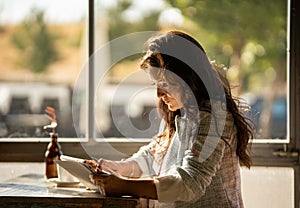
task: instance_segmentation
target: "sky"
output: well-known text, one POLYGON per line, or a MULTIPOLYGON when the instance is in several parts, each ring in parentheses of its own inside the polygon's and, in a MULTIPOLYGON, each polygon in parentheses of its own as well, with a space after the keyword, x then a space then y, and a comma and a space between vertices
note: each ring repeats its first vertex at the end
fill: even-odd
POLYGON ((88 2, 84 0, 0 0, 0 21, 3 23, 17 23, 23 20, 26 15, 27 17, 32 7, 37 8, 45 10, 45 20, 52 22, 68 22, 77 21, 83 18, 87 12, 87 6, 85 2, 88 2))
MULTIPOLYGON (((53 22, 63 23, 77 21, 82 19, 87 13, 87 0, 0 0, 0 22, 3 23, 13 24, 18 23, 24 19, 29 13, 32 7, 42 9, 45 11, 45 17, 46 21, 53 22)), ((145 6, 145 0, 133 0, 133 10, 139 11, 140 14, 150 9, 158 8, 163 6, 162 0, 153 0, 147 1, 147 5, 145 6)), ((111 2, 115 2, 110 0, 102 0, 101 3, 104 6, 110 6, 111 2)))

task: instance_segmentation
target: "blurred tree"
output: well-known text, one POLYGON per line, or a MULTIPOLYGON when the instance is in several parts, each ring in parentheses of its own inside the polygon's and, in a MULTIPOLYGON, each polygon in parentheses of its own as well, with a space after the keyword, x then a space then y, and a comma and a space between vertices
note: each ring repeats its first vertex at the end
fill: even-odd
POLYGON ((44 12, 36 9, 32 9, 29 15, 20 25, 17 29, 12 36, 11 40, 14 45, 21 51, 21 60, 18 62, 25 67, 31 69, 35 73, 40 73, 44 72, 51 63, 57 60, 59 56, 54 44, 55 37, 49 32, 46 24, 44 20, 44 12))
POLYGON ((131 0, 118 0, 115 6, 111 7, 106 10, 106 15, 109 17, 108 22, 109 27, 108 29, 109 35, 109 39, 111 40, 119 37, 126 34, 134 33, 138 31, 157 31, 159 30, 158 19, 161 11, 154 10, 150 10, 146 13, 142 14, 144 15, 139 18, 137 18, 133 21, 130 21, 126 16, 126 12, 131 8, 133 4, 131 0))
MULTIPOLYGON (((5 31, 5 29, 1 23, 0 25, 0 33, 6 32, 5 31)), ((1 19, 1 15, 3 11, 3 5, 0 4, 0 17, 1 19)))
MULTIPOLYGON (((181 27, 175 26, 173 28, 185 30, 200 40, 207 50, 208 55, 213 59, 230 67, 228 75, 232 83, 238 83, 236 90, 238 94, 251 90, 259 89, 269 83, 282 83, 286 83, 286 71, 287 23, 286 19, 287 15, 287 2, 280 0, 267 0, 263 2, 255 0, 250 1, 226 0, 211 1, 207 0, 164 0, 165 4, 180 10, 185 19, 185 23, 181 27)), ((157 31, 163 29, 159 27, 158 20, 164 8, 157 10, 150 10, 141 17, 132 22, 126 18, 126 12, 132 8, 133 3, 129 0, 118 0, 115 5, 105 10, 108 20, 108 31, 110 40, 117 38, 123 35, 139 31, 157 31)))
MULTIPOLYGON (((131 0, 117 0, 115 6, 109 8, 105 11, 107 16, 109 17, 107 21, 109 25, 108 30, 109 39, 112 40, 121 36, 142 31, 157 31, 160 29, 158 23, 158 19, 161 11, 151 10, 136 18, 131 20, 126 16, 126 12, 132 9, 133 4, 131 0)), ((132 40, 132 44, 127 44, 132 46, 136 44, 136 40, 132 40)), ((132 58, 136 58, 134 55, 132 58)))
POLYGON ((220 61, 233 67, 235 74, 232 78, 241 84, 241 91, 247 90, 252 87, 250 81, 251 75, 255 74, 261 76, 260 82, 274 81, 274 74, 276 75, 275 81, 286 82, 286 50, 287 44, 286 39, 287 35, 286 31, 287 5, 287 1, 277 0, 272 0, 260 1, 254 0, 250 1, 228 0, 208 1, 210 0, 165 0, 173 7, 179 8, 184 16, 199 26, 194 30, 195 36, 201 40, 204 33, 204 40, 208 38, 213 43, 210 47, 208 53, 212 53, 220 61), (201 29, 201 33, 196 33, 200 31, 201 29))

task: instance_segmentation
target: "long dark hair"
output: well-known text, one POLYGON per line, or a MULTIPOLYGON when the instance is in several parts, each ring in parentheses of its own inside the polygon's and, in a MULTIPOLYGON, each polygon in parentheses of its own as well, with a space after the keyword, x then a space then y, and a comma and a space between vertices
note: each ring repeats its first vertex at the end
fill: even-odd
MULTIPOLYGON (((253 135, 252 127, 243 115, 239 106, 239 102, 232 97, 229 84, 221 69, 223 68, 211 63, 207 57, 205 51, 198 41, 186 33, 179 31, 170 31, 150 38, 146 45, 147 50, 141 61, 141 68, 147 70, 154 67, 159 69, 157 75, 165 70, 170 71, 180 77, 192 92, 197 102, 197 107, 201 110, 207 110, 207 101, 214 100, 222 100, 226 102, 227 110, 232 114, 237 131, 237 147, 236 152, 241 162, 249 168, 251 164, 251 158, 248 151, 248 146, 249 140, 253 139, 254 133, 253 135)), ((176 131, 175 122, 175 117, 181 113, 179 110, 175 111, 169 110, 167 105, 160 99, 158 103, 158 107, 161 111, 160 115, 166 122, 166 129, 172 134, 176 131)), ((187 105, 191 105, 191 103, 186 103, 187 105)), ((188 98, 186 102, 190 102, 188 98)))

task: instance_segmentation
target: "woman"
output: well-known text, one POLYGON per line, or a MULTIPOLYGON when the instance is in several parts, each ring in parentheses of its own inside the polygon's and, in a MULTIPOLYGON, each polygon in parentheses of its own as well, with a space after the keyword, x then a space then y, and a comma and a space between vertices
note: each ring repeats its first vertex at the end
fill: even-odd
POLYGON ((102 175, 92 175, 92 181, 105 189, 107 195, 132 195, 145 198, 155 199, 155 206, 160 207, 243 207, 240 183, 240 162, 250 169, 251 159, 247 151, 248 141, 253 138, 252 128, 243 116, 238 104, 232 97, 228 82, 222 74, 223 67, 218 66, 210 62, 200 44, 193 38, 187 34, 179 31, 172 31, 152 37, 147 43, 147 50, 141 62, 141 68, 147 71, 157 87, 157 95, 159 99, 158 107, 162 122, 159 134, 146 146, 141 147, 139 151, 129 158, 123 161, 112 161, 100 159, 98 165, 88 160, 98 171, 103 170, 115 173, 122 177, 102 175))

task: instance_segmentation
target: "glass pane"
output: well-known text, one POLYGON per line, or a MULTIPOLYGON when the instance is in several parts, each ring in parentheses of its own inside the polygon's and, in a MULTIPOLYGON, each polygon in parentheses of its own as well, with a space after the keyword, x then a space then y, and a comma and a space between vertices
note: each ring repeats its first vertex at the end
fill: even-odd
MULTIPOLYGON (((227 77, 230 81, 233 95, 242 98, 253 108, 251 116, 257 128, 257 141, 288 142, 288 130, 287 126, 288 120, 287 86, 288 40, 288 0, 270 0, 262 2, 254 1, 230 1, 224 0, 208 1, 199 1, 195 0, 185 1, 170 0, 164 1, 160 0, 148 1, 146 8, 143 1, 129 1, 119 0, 112 3, 102 0, 97 0, 96 17, 97 22, 96 26, 97 48, 103 52, 103 44, 111 43, 115 40, 126 40, 125 36, 134 36, 137 32, 154 31, 161 31, 173 29, 184 30, 196 38, 204 47, 210 59, 228 67, 227 77)), ((102 63, 107 63, 102 73, 106 73, 102 88, 98 88, 98 98, 102 101, 97 103, 95 109, 101 117, 96 116, 98 132, 108 137, 128 137, 128 132, 124 135, 117 126, 124 125, 124 119, 139 130, 133 119, 138 118, 137 124, 144 122, 144 129, 149 128, 149 111, 154 112, 156 99, 153 92, 149 90, 148 98, 153 97, 153 99, 144 99, 135 106, 128 108, 128 103, 137 97, 128 93, 119 93, 123 96, 114 95, 114 90, 110 92, 108 97, 102 97, 100 92, 106 88, 121 87, 127 92, 126 88, 135 87, 139 89, 131 89, 140 92, 139 87, 144 89, 147 83, 143 74, 138 74, 138 63, 140 54, 131 52, 136 50, 143 51, 143 47, 139 39, 124 41, 115 48, 109 48, 105 56, 102 56, 102 63), (120 53, 129 50, 128 56, 124 55, 119 59, 113 59, 120 53), (118 103, 111 100, 113 96, 118 97, 118 103), (120 119, 113 119, 114 115, 120 119)), ((137 137, 144 136, 132 131, 131 137, 137 137)), ((153 123, 157 123, 157 115, 152 114, 154 119, 153 123)), ((100 70, 96 68, 96 74, 100 70)))
POLYGON ((73 124, 72 111, 71 112, 73 86, 86 60, 86 48, 87 2, 79 0, 69 0, 65 1, 53 0, 26 0, 22 2, 15 0, 2 0, 0 3, 0 45, 1 49, 0 56, 0 130, 0 137, 7 138, 48 137, 49 130, 43 128, 43 126, 50 124, 50 120, 45 116, 45 107, 50 106, 56 110, 56 119, 58 123, 56 130, 60 137, 77 137, 73 124))

